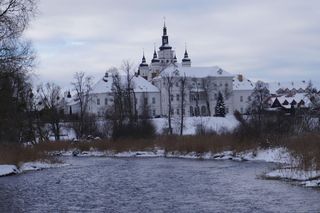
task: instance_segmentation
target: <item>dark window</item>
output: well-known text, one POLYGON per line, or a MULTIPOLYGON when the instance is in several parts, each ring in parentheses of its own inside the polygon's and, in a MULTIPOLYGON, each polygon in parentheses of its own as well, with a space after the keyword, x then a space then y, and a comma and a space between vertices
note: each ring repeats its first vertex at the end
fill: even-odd
POLYGON ((190 106, 190 116, 194 116, 194 113, 193 108, 194 107, 190 106))
POLYGON ((202 116, 205 116, 206 114, 206 107, 204 106, 201 107, 201 112, 202 116))

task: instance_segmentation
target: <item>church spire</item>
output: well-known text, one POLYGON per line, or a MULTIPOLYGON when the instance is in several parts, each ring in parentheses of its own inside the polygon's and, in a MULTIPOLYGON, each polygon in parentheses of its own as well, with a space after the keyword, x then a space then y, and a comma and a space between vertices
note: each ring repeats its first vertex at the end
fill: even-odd
POLYGON ((169 45, 169 38, 167 33, 167 29, 165 19, 164 20, 163 32, 162 39, 162 47, 161 45, 160 50, 171 49, 173 48, 169 45))
POLYGON ((189 58, 187 48, 187 44, 185 42, 185 50, 184 57, 185 59, 189 58))
POLYGON ((182 66, 190 67, 191 65, 191 59, 189 57, 187 49, 187 45, 185 43, 185 49, 184 58, 182 60, 182 66))
POLYGON ((143 52, 142 63, 146 63, 145 54, 144 53, 144 49, 143 52))
POLYGON ((166 20, 164 16, 164 21, 163 32, 163 36, 167 36, 167 33, 166 20))
POLYGON ((146 62, 145 53, 144 55, 144 51, 143 49, 143 54, 142 61, 140 65, 140 67, 148 66, 148 64, 146 62))
POLYGON ((156 48, 154 44, 154 48, 153 59, 152 58, 151 63, 155 63, 160 61, 158 58, 158 56, 156 52, 156 48))
POLYGON ((156 47, 154 45, 154 48, 153 59, 157 58, 156 47))

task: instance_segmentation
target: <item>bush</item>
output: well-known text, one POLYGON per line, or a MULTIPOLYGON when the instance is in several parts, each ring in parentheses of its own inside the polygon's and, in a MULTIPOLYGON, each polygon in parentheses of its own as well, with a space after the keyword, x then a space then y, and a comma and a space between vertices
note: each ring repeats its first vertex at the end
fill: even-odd
POLYGON ((152 138, 155 136, 156 132, 155 127, 151 120, 145 119, 141 119, 136 122, 119 125, 115 122, 113 126, 113 133, 112 135, 113 139, 126 138, 138 139, 147 138, 152 138))

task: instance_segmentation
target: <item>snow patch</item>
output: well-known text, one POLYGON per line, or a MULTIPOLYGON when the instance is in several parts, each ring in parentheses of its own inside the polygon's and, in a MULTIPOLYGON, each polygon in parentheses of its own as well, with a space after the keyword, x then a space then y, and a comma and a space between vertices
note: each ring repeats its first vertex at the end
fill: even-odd
POLYGON ((26 162, 28 163, 23 163, 20 167, 20 171, 23 172, 32 171, 36 171, 46 169, 53 168, 57 168, 69 165, 70 164, 64 164, 58 163, 54 164, 42 162, 26 162))
POLYGON ((320 171, 305 171, 299 170, 292 168, 285 168, 281 169, 278 169, 270 172, 265 175, 267 178, 271 178, 288 179, 296 181, 309 181, 314 179, 318 179, 320 178, 320 171))
MULTIPOLYGON (((207 131, 208 130, 212 130, 217 132, 218 133, 223 133, 223 131, 231 131, 235 129, 239 124, 239 123, 234 116, 229 114, 225 117, 187 117, 185 118, 183 134, 186 135, 194 135, 196 134, 197 126, 201 125, 205 127, 207 131)), ((162 133, 164 128, 167 127, 167 118, 156 118, 151 120, 153 121, 153 122, 156 127, 156 130, 158 134, 162 133)), ((172 123, 175 133, 179 133, 179 122, 175 122, 175 118, 173 118, 172 123)))
POLYGON ((19 173, 19 171, 16 166, 12 165, 0 165, 0 177, 2 176, 6 176, 15 174, 19 173))
POLYGON ((271 148, 267 149, 262 149, 254 150, 246 152, 240 154, 240 156, 247 160, 253 161, 252 160, 268 162, 275 163, 279 163, 288 164, 292 162, 292 158, 289 153, 287 149, 283 148, 271 148))
POLYGON ((70 164, 63 164, 59 163, 53 164, 42 162, 28 162, 21 164, 21 165, 19 169, 14 165, 0 165, 0 177, 3 176, 13 175, 18 174, 25 172, 31 171, 35 171, 52 168, 56 168, 66 166, 70 164))

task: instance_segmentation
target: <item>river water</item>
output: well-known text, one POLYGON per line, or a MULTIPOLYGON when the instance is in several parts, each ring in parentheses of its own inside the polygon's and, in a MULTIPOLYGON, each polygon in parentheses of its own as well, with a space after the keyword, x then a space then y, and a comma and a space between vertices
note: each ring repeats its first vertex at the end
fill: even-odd
POLYGON ((259 175, 270 169, 274 165, 258 162, 210 161, 157 158, 138 159, 134 158, 65 158, 66 162, 72 164, 71 166, 28 173, 20 175, 0 178, 0 212, 117 212, 248 212, 320 212, 320 190, 305 188, 280 181, 259 179, 259 175))

